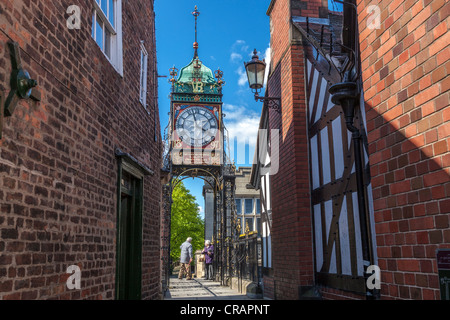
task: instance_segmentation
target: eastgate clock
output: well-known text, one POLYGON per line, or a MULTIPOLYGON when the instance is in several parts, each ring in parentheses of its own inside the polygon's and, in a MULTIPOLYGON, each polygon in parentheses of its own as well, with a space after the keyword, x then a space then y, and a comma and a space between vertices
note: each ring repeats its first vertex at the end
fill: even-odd
POLYGON ((199 106, 178 106, 179 112, 175 120, 175 129, 180 140, 184 143, 192 147, 204 147, 214 141, 219 129, 217 113, 217 107, 203 106, 197 105, 199 106), (183 109, 180 107, 187 107, 183 109))

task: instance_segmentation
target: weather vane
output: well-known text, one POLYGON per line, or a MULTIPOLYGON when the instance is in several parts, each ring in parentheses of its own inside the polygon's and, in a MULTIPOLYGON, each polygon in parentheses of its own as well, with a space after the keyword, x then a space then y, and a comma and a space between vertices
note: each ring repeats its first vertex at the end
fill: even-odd
POLYGON ((197 48, 198 50, 197 33, 197 18, 200 14, 200 11, 199 13, 198 9, 196 5, 195 8, 193 12, 192 13, 195 18, 195 38, 194 47, 195 51, 194 54, 194 58, 196 58, 198 57, 197 48))

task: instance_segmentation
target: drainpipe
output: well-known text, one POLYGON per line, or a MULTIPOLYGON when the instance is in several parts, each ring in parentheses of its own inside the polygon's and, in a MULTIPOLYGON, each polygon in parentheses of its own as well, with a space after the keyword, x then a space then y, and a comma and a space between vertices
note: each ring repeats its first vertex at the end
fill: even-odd
MULTIPOLYGON (((347 71, 344 76, 343 81, 334 85, 329 88, 329 92, 332 96, 331 100, 334 104, 341 105, 344 113, 347 128, 352 134, 352 138, 354 146, 355 167, 356 181, 357 185, 358 205, 360 222, 361 238, 363 258, 365 284, 367 284, 367 279, 371 275, 367 273, 367 269, 371 264, 371 259, 366 209, 365 193, 363 175, 363 169, 361 149, 361 134, 359 129, 353 125, 355 109, 359 95, 358 86, 356 82, 350 80, 350 71, 347 71)), ((366 290, 366 296, 367 300, 376 298, 377 294, 371 290, 366 290)))

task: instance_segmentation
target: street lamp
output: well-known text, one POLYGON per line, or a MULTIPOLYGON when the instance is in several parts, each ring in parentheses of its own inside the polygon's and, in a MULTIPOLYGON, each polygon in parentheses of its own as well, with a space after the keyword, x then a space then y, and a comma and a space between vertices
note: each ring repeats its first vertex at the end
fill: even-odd
POLYGON ((263 87, 264 83, 264 79, 266 67, 266 64, 264 60, 259 60, 256 48, 253 52, 252 60, 248 62, 244 62, 245 67, 250 88, 251 88, 255 95, 255 101, 268 102, 268 106, 280 113, 281 98, 271 97, 260 97, 259 93, 263 87))

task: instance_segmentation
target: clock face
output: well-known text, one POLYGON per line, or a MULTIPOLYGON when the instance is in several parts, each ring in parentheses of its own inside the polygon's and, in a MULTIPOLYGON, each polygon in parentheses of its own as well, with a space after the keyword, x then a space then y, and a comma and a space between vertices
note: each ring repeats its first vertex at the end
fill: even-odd
POLYGON ((194 147, 202 147, 212 142, 216 136, 218 128, 217 120, 213 113, 206 108, 198 106, 193 106, 182 111, 179 115, 176 121, 176 126, 177 134, 184 143, 194 147))

